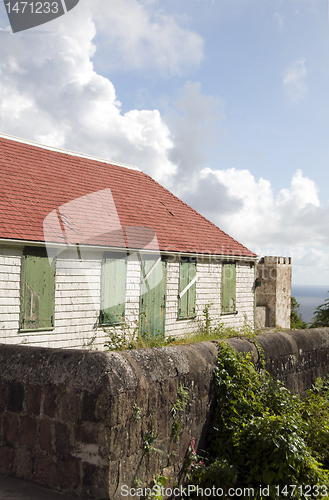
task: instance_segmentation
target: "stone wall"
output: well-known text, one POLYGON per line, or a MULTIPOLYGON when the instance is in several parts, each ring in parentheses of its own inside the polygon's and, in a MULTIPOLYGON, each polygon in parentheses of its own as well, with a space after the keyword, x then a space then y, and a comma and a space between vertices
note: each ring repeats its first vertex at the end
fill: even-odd
MULTIPOLYGON (((185 459, 192 437, 201 450, 204 446, 214 401, 213 376, 218 346, 210 341, 193 345, 110 353, 80 350, 49 349, 37 347, 0 345, 0 473, 17 476, 86 498, 114 500, 121 498, 121 485, 133 487, 137 479, 145 486, 160 472, 169 478, 168 486, 183 479, 185 459), (172 434, 173 418, 171 410, 177 398, 180 385, 188 388, 190 398, 185 411, 177 416, 182 427, 176 440, 172 434), (152 445, 156 450, 146 449, 146 435, 157 437, 152 445)), ((259 342, 264 352, 267 370, 275 377, 283 380, 288 388, 303 395, 317 377, 326 375, 329 371, 329 328, 271 333, 259 336, 259 342)), ((253 351, 257 360, 258 352, 253 342, 241 339, 230 339, 230 344, 240 351, 253 351)))
MULTIPOLYGON (((329 328, 320 328, 316 329, 281 331, 260 335, 259 334, 258 341, 264 355, 266 363, 266 369, 274 378, 282 381, 288 389, 297 394, 305 396, 307 391, 312 385, 317 377, 325 377, 329 372, 329 328)), ((258 352, 255 346, 246 340, 234 338, 235 339, 229 339, 229 343, 237 350, 243 352, 251 351, 254 352, 256 361, 258 358, 258 352)))
POLYGON ((0 473, 17 476, 61 490, 97 500, 121 498, 121 485, 132 487, 138 478, 145 486, 160 471, 169 478, 169 484, 181 479, 189 443, 194 437, 198 446, 203 446, 210 417, 213 398, 212 384, 217 348, 215 344, 208 342, 192 346, 106 353, 77 350, 48 349, 35 347, 0 345, 0 473), (179 412, 178 419, 182 428, 177 440, 172 434, 173 416, 171 410, 177 398, 180 385, 189 389, 189 399, 185 412, 179 412), (152 446, 161 451, 152 451, 145 448, 147 432, 158 436, 152 446))

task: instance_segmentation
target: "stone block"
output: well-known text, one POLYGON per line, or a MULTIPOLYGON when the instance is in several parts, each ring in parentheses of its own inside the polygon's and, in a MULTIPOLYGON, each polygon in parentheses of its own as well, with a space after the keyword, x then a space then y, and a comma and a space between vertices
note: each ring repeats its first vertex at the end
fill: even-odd
POLYGON ((22 478, 27 479, 31 479, 32 477, 32 466, 31 451, 27 449, 22 448, 18 448, 16 452, 16 458, 15 475, 22 478))
POLYGON ((139 450, 143 449, 143 442, 142 423, 141 419, 136 421, 132 420, 129 424, 129 454, 131 454, 135 453, 139 450))
POLYGON ((44 453, 37 453, 34 457, 33 470, 33 475, 32 477, 35 482, 43 484, 53 488, 57 488, 57 473, 56 464, 53 458, 43 454, 44 453))
POLYGON ((97 413, 96 409, 99 392, 94 393, 84 392, 82 396, 82 412, 81 417, 82 421, 86 421, 95 422, 99 420, 99 415, 95 413, 97 413))
POLYGON ((44 400, 43 411, 44 415, 53 418, 57 416, 58 414, 58 408, 59 388, 51 385, 47 385, 44 390, 44 400))
POLYGON ((80 477, 80 471, 79 460, 75 458, 70 458, 70 459, 63 461, 58 462, 58 480, 59 486, 62 491, 68 491, 72 492, 77 490, 80 485, 81 480, 80 477))
POLYGON ((7 393, 7 386, 6 382, 0 381, 0 414, 5 412, 6 407, 7 393))
POLYGON ((118 424, 120 417, 120 412, 122 409, 119 404, 119 401, 117 397, 109 397, 104 394, 100 394, 97 399, 95 411, 95 416, 96 420, 100 420, 106 425, 110 426, 114 426, 118 424))
POLYGON ((118 483, 119 471, 118 464, 111 465, 108 467, 101 468, 89 463, 83 463, 82 484, 82 494, 88 498, 92 498, 94 500, 102 500, 114 497, 109 496, 109 489, 113 488, 116 492, 118 483), (112 473, 112 466, 114 470, 112 473))
POLYGON ((71 433, 70 430, 66 424, 55 422, 55 439, 56 455, 62 459, 66 458, 70 451, 71 440, 70 437, 71 433))
POLYGON ((23 408, 24 396, 25 396, 24 385, 20 382, 16 381, 12 381, 8 383, 8 400, 7 407, 8 411, 13 412, 21 412, 23 408))
POLYGON ((1 474, 12 475, 13 473, 13 466, 15 454, 15 452, 14 448, 7 446, 2 446, 4 447, 0 447, 0 472, 1 474))
POLYGON ((121 458, 125 457, 128 452, 129 448, 129 428, 127 427, 118 426, 112 427, 107 429, 107 447, 109 455, 109 461, 116 461, 121 458))
POLYGON ((26 389, 26 405, 27 413, 31 415, 36 415, 34 416, 40 415, 41 407, 41 403, 42 389, 41 387, 31 386, 27 386, 26 389))
POLYGON ((42 420, 41 422, 40 420, 39 437, 39 443, 40 449, 48 453, 51 453, 52 447, 52 425, 51 421, 46 420, 42 420))
POLYGON ((4 441, 9 444, 16 445, 17 441, 18 441, 19 429, 19 420, 17 416, 15 415, 11 415, 7 414, 4 416, 3 423, 3 427, 4 441))
POLYGON ((74 423, 81 419, 81 397, 80 393, 74 393, 70 392, 66 392, 62 394, 61 398, 62 414, 62 420, 69 421, 74 423))
POLYGON ((25 446, 31 450, 34 446, 36 442, 36 430, 37 424, 36 420, 28 416, 22 416, 20 420, 20 434, 19 443, 24 446, 25 446))
POLYGON ((84 422, 80 425, 78 425, 74 427, 74 440, 78 442, 81 442, 86 444, 90 444, 97 443, 98 441, 98 436, 99 428, 100 427, 95 424, 88 422, 84 422))

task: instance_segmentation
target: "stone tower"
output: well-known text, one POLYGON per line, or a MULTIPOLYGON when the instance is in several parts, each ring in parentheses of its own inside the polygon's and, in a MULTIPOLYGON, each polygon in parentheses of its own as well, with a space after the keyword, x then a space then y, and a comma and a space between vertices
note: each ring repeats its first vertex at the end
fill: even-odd
POLYGON ((290 328, 291 302, 291 280, 292 274, 291 257, 279 257, 268 256, 261 258, 257 266, 257 278, 256 282, 257 288, 256 294, 257 306, 256 322, 258 327, 275 327, 290 328))

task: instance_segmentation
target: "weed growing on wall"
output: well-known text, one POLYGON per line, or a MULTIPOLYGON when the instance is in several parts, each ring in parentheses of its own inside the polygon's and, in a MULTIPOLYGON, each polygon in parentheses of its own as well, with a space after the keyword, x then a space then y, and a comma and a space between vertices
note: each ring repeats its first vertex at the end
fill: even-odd
MULTIPOLYGON (((328 463, 329 455, 329 426, 326 420, 329 415, 328 385, 318 383, 305 401, 301 401, 284 387, 282 383, 273 380, 267 372, 256 370, 251 361, 251 354, 238 353, 227 344, 222 343, 217 366, 214 373, 217 404, 210 433, 209 446, 205 459, 205 467, 193 466, 190 476, 192 483, 211 488, 215 486, 227 490, 232 487, 254 488, 254 498, 285 498, 284 489, 287 485, 296 485, 293 495, 288 494, 294 498, 307 498, 304 485, 329 485, 328 463), (269 487, 269 496, 263 497, 259 487, 269 487)), ((194 457, 195 464, 200 464, 199 458, 194 457)))
MULTIPOLYGON (((170 336, 165 338, 160 332, 155 335, 152 335, 146 332, 141 332, 140 324, 141 317, 132 327, 125 322, 120 325, 120 327, 102 328, 108 337, 108 341, 103 345, 107 350, 114 351, 119 351, 136 349, 157 347, 161 346, 170 345, 176 340, 170 336)), ((142 318, 143 313, 139 314, 142 318)))
POLYGON ((178 441, 182 426, 181 422, 177 419, 180 412, 185 412, 186 406, 189 400, 189 388, 185 387, 180 384, 178 390, 177 394, 177 398, 175 402, 172 407, 171 412, 174 420, 172 426, 172 436, 174 441, 178 441))
POLYGON ((240 328, 236 328, 225 326, 223 322, 219 320, 215 326, 210 316, 210 312, 211 304, 207 304, 203 310, 204 318, 198 325, 198 332, 176 337, 171 336, 165 337, 160 332, 155 335, 151 335, 146 332, 141 333, 140 325, 140 321, 136 321, 133 327, 129 325, 125 322, 121 325, 115 328, 103 328, 109 339, 104 345, 107 350, 114 351, 119 351, 135 349, 146 348, 195 343, 204 341, 221 340, 233 337, 242 337, 247 338, 257 345, 257 334, 249 323, 246 318, 240 328))

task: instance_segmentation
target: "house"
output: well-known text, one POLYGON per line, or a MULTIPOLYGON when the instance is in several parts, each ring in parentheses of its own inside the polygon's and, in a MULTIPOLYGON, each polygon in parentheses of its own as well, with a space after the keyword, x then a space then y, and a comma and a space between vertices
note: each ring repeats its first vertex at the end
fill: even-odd
POLYGON ((255 267, 257 256, 213 224, 137 168, 89 156, 42 145, 1 134, 0 140, 0 343, 18 343, 52 347, 73 347, 90 346, 101 348, 107 339, 105 330, 137 327, 152 334, 180 335, 197 329, 206 305, 210 304, 210 317, 238 327, 246 320, 253 326, 255 307, 255 267))

